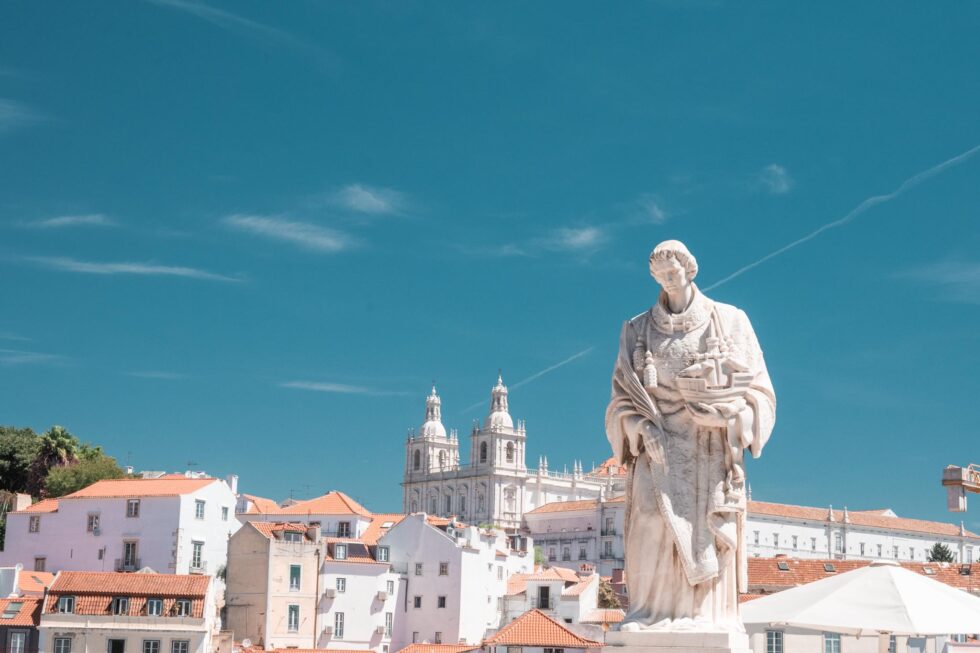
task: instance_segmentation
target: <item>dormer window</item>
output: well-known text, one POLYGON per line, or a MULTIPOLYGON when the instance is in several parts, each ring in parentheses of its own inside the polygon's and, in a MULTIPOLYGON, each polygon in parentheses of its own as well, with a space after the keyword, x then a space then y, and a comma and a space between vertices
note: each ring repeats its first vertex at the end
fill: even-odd
POLYGON ((334 558, 338 560, 343 560, 347 558, 347 544, 335 544, 334 551, 334 558))
POLYGON ((67 614, 74 613, 75 605, 75 596, 59 596, 57 604, 57 612, 67 614))
POLYGON ((283 540, 287 542, 298 542, 302 541, 302 533, 295 531, 283 531, 283 540))
POLYGON ((379 546, 377 549, 377 560, 380 562, 388 562, 389 560, 390 551, 388 546, 379 546))
POLYGON ((163 599, 157 598, 151 598, 147 600, 146 606, 147 616, 162 616, 163 612, 163 599))
POLYGON ((173 612, 174 611, 175 616, 182 617, 191 616, 191 610, 192 604, 189 599, 179 599, 175 601, 173 612))
POLYGON ((110 607, 110 612, 115 615, 128 615, 129 607, 129 601, 128 597, 114 597, 111 602, 110 607))

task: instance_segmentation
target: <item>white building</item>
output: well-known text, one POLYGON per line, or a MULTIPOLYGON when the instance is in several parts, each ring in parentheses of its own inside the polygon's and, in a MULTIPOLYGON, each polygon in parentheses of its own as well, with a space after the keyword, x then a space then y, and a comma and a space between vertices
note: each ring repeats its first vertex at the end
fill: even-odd
POLYGON ((45 653, 211 653, 213 641, 220 627, 215 600, 215 585, 211 576, 140 573, 134 574, 107 572, 65 572, 59 573, 48 593, 40 620, 41 650, 45 653))
POLYGON ((503 623, 508 623, 531 610, 536 609, 550 617, 566 624, 581 624, 598 609, 598 593, 600 579, 591 565, 586 564, 581 567, 582 574, 578 574, 564 567, 553 567, 528 574, 513 574, 508 583, 508 592, 504 602, 505 612, 503 623))
POLYGON ((0 565, 22 564, 24 568, 39 571, 80 570, 95 571, 134 571, 147 567, 159 573, 215 573, 226 564, 228 538, 241 526, 234 516, 236 497, 227 482, 212 478, 189 478, 174 475, 155 479, 124 479, 99 481, 72 494, 56 499, 47 499, 25 508, 7 514, 5 550, 0 555, 0 565))
POLYGON ((925 562, 929 551, 936 542, 948 545, 957 561, 972 563, 980 553, 980 537, 960 525, 899 517, 890 509, 855 511, 827 509, 754 501, 749 501, 746 531, 747 547, 750 556, 772 557, 781 554, 799 558, 832 558, 840 560, 866 560, 887 559, 925 562))
POLYGON ((624 567, 623 533, 625 514, 625 496, 621 495, 611 499, 601 498, 590 500, 548 503, 524 514, 525 527, 549 566, 577 570, 584 564, 590 564, 603 576, 612 576, 613 572, 624 567))
MULTIPOLYGON (((887 559, 903 561, 925 561, 929 550, 938 542, 949 546, 957 561, 970 562, 980 559, 980 537, 960 525, 899 517, 892 510, 848 511, 754 501, 749 501, 745 533, 749 555, 755 557, 790 556, 800 558, 832 558, 842 560, 864 560, 887 559)), ((601 575, 610 576, 624 565, 623 535, 625 503, 623 495, 611 500, 574 501, 550 503, 524 514, 524 527, 539 547, 551 566, 565 566, 573 569, 583 561, 596 565, 601 575)))
POLYGON ((515 573, 529 573, 533 566, 533 556, 524 550, 513 550, 511 537, 498 530, 448 524, 440 528, 422 513, 406 516, 378 539, 378 550, 385 548, 393 569, 402 578, 405 601, 398 601, 392 644, 397 651, 411 643, 460 644, 479 644, 487 632, 501 625, 508 578, 515 573))
POLYGON ((403 508, 406 513, 425 511, 430 514, 458 518, 467 522, 492 524, 511 529, 520 528, 523 514, 549 502, 591 499, 624 491, 623 476, 604 466, 585 473, 580 462, 573 463, 573 472, 548 470, 547 458, 541 458, 537 469, 528 469, 525 460, 527 432, 523 421, 514 421, 509 412, 507 388, 500 377, 491 392, 490 410, 482 426, 475 423, 471 432, 468 462, 462 463, 457 430, 447 431, 441 420, 441 401, 434 387, 426 400, 425 419, 417 434, 410 432, 406 444, 406 459, 403 486, 403 508))
POLYGON ((353 649, 389 652, 400 583, 386 559, 386 553, 364 539, 322 537, 318 527, 299 523, 273 522, 248 522, 230 541, 227 583, 227 625, 238 640, 246 639, 266 649, 353 649))

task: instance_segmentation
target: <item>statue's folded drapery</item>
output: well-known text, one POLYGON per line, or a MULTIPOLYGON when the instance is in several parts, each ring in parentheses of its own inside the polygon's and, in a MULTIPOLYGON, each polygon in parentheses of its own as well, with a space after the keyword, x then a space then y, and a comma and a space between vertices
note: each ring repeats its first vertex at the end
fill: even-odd
POLYGON ((626 578, 631 608, 627 620, 643 627, 659 624, 664 627, 692 621, 739 629, 737 593, 745 584, 744 519, 746 502, 742 448, 748 448, 757 458, 768 438, 775 421, 775 397, 759 345, 746 314, 735 307, 714 302, 698 292, 685 312, 672 314, 664 306, 664 296, 651 310, 625 323, 613 376, 612 397, 606 415, 606 430, 616 458, 630 467, 626 522, 626 578), (707 427, 695 423, 677 388, 677 375, 705 356, 711 337, 725 344, 726 356, 751 377, 741 410, 725 426, 707 427), (655 365, 654 382, 644 378, 644 354, 646 366, 655 365))

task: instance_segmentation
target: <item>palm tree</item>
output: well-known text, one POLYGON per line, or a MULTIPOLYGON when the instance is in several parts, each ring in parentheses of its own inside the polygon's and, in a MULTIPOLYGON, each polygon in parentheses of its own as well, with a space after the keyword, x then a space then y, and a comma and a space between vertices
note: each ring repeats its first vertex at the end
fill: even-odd
POLYGON ((29 478, 29 491, 36 496, 40 496, 43 492, 44 482, 48 473, 52 468, 68 466, 77 462, 80 445, 79 440, 65 428, 56 425, 40 436, 41 443, 38 454, 31 466, 29 478))

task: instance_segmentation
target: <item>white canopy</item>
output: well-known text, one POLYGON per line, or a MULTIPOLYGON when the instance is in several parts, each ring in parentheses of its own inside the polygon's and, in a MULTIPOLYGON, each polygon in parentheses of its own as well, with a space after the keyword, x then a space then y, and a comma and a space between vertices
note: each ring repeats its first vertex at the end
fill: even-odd
POLYGON ((881 561, 862 568, 783 591, 744 603, 741 610, 744 623, 781 625, 857 635, 888 634, 925 636, 980 632, 980 598, 904 568, 891 561, 881 561))

